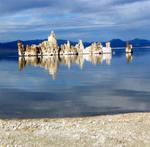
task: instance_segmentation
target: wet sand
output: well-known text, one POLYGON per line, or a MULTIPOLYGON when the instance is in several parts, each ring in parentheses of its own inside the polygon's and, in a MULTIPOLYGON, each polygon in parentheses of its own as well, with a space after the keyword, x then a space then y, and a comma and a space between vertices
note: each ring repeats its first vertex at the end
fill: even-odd
POLYGON ((112 115, 91 117, 75 118, 51 119, 40 119, 8 120, 0 120, 0 146, 22 146, 29 147, 40 146, 45 147, 43 146, 60 147, 75 147, 73 146, 87 147, 96 146, 94 147, 107 146, 127 146, 150 147, 150 113, 133 113, 131 114, 126 114, 112 115))

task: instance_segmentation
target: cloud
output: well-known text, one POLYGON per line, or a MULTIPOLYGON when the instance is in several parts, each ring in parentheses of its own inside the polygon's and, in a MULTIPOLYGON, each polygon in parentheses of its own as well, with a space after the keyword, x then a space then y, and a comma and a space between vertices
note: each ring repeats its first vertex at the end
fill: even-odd
MULTIPOLYGON (((150 24, 149 16, 150 6, 150 0, 125 0, 121 1, 117 0, 103 0, 99 1, 95 0, 91 1, 92 0, 63 0, 65 1, 57 0, 28 0, 24 1, 14 0, 13 1, 9 0, 4 1, 0 0, 0 21, 4 23, 0 23, 0 40, 28 39, 37 38, 43 38, 44 34, 46 38, 51 29, 56 30, 58 34, 58 38, 76 40, 82 37, 86 40, 92 40, 92 37, 88 37, 93 29, 93 35, 96 28, 97 28, 98 35, 104 34, 104 37, 100 37, 99 39, 105 40, 111 39, 115 37, 126 39, 130 36, 131 37, 135 37, 141 36, 141 31, 144 38, 149 38, 150 33, 147 29, 150 24), (63 34, 67 30, 69 31, 77 37, 73 37, 69 38, 70 36, 63 34), (80 30, 81 34, 79 32, 77 36, 77 29, 80 30), (132 30, 131 35, 127 32, 132 30), (18 35, 21 31, 23 35, 18 35), (127 34, 123 33, 126 29, 127 34), (144 31, 139 30, 144 28, 144 31), (108 34, 110 35, 105 38, 108 34), (83 36, 87 35, 87 37, 83 36)), ((93 38, 96 39, 96 37, 93 38)))

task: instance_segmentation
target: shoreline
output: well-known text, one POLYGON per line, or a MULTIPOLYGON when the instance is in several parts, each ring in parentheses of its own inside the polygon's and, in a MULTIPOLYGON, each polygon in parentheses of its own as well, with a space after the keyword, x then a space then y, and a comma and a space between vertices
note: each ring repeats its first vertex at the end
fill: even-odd
POLYGON ((1 133, 0 138, 0 146, 6 145, 27 146, 43 146, 43 145, 47 146, 51 145, 52 146, 150 146, 150 113, 130 113, 110 115, 95 116, 89 117, 67 118, 55 118, 33 119, 0 119, 0 129, 1 133))

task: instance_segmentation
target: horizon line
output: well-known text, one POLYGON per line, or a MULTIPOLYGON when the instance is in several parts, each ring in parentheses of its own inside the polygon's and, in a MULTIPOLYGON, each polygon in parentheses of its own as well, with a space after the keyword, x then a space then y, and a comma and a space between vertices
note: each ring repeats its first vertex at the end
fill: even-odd
MULTIPOLYGON (((101 41, 103 42, 101 43, 114 40, 120 40, 126 42, 136 40, 143 40, 150 41, 150 39, 139 38, 129 39, 131 40, 126 40, 118 38, 116 38, 109 40, 105 41, 101 41)), ((0 41, 1 44, 10 43, 20 41, 26 42, 27 41, 33 41, 38 40, 36 41, 40 40, 38 41, 43 40, 48 40, 46 39, 36 39, 26 40, 16 39, 18 40, 14 40, 6 42, 4 41, 5 42, 1 41, 3 42, 0 41)), ((66 39, 56 39, 59 40, 66 41, 75 42, 79 42, 77 41, 82 40, 80 39, 75 41, 66 39)), ((96 42, 101 42, 99 41, 82 41, 87 43, 96 42)))

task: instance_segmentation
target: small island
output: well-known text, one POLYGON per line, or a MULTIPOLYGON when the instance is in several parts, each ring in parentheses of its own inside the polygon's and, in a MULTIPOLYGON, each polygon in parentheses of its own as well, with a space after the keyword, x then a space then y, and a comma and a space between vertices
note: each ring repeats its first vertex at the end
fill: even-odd
POLYGON ((55 33, 54 34, 53 30, 48 38, 48 40, 43 42, 38 45, 34 45, 34 44, 30 46, 31 45, 26 45, 26 47, 24 47, 23 43, 20 41, 18 41, 18 55, 21 56, 46 56, 63 55, 72 55, 89 54, 103 54, 107 53, 111 54, 112 52, 111 45, 110 47, 110 42, 106 42, 106 47, 103 47, 101 43, 99 43, 95 42, 90 45, 91 46, 85 47, 82 41, 83 40, 79 40, 79 43, 78 43, 74 46, 70 44, 70 41, 67 41, 67 43, 63 44, 60 46, 58 45, 55 33))

